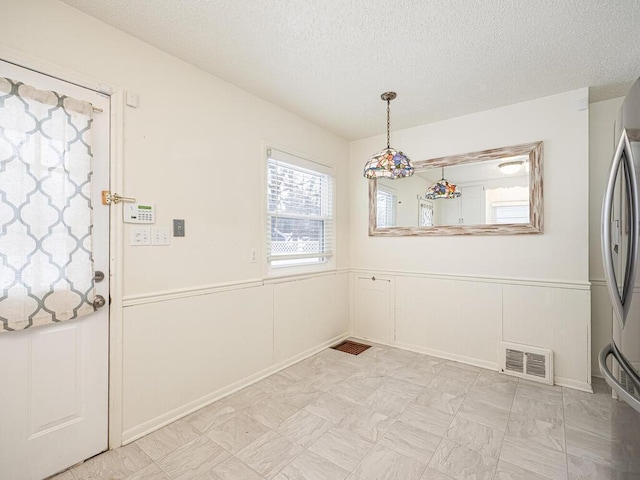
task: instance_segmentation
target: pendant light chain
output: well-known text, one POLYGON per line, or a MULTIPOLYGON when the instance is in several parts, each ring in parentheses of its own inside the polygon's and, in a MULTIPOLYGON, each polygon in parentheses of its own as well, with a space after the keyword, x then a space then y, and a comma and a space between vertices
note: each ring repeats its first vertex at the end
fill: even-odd
POLYGON ((390 147, 390 100, 388 97, 387 102, 387 149, 391 148, 390 147))
POLYGON ((390 147, 390 101, 396 98, 396 93, 391 91, 382 93, 380 98, 387 103, 387 144, 385 149, 370 157, 365 166, 364 173, 364 177, 369 179, 384 178, 395 179, 412 176, 414 172, 414 168, 409 158, 401 152, 390 147))

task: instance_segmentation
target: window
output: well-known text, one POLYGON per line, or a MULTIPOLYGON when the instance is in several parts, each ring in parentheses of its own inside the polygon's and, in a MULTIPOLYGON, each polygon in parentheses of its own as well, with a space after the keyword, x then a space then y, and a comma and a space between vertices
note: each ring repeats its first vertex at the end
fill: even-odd
POLYGON ((529 206, 528 202, 519 202, 516 201, 512 202, 495 202, 491 204, 492 222, 490 223, 499 224, 529 223, 530 219, 529 214, 529 206))
POLYGON ((329 167, 274 149, 267 149, 267 259, 269 267, 292 267, 304 265, 319 265, 328 263, 333 254, 333 182, 332 171, 329 167))
POLYGON ((396 194, 386 190, 384 190, 379 187, 377 193, 377 227, 391 227, 395 226, 396 209, 397 199, 396 194))

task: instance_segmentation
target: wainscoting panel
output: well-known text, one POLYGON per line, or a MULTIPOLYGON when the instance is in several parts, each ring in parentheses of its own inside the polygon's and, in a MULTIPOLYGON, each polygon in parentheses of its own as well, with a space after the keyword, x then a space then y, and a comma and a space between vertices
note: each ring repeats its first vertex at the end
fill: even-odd
POLYGON ((394 332, 394 312, 395 308, 394 295, 395 283, 393 277, 369 275, 355 275, 355 284, 355 335, 363 339, 386 344, 393 344, 395 339, 394 332))
POLYGON ((586 289, 578 289, 507 284, 503 286, 503 337, 505 341, 549 348, 553 351, 556 383, 588 390, 590 383, 591 330, 590 319, 590 291, 586 289))
POLYGON ((226 285, 172 292, 164 292, 130 300, 124 309, 123 350, 123 442, 128 443, 191 412, 346 338, 349 333, 349 271, 226 285))
POLYGON ((297 281, 274 284, 274 363, 282 362, 330 339, 349 331, 349 274, 345 272, 334 275, 317 276, 297 281))
POLYGON ((273 327, 272 286, 259 287, 140 305, 124 309, 124 336, 123 426, 126 431, 261 370, 272 364, 273 327))
POLYGON ((497 347, 501 337, 501 284, 491 283, 398 276, 396 280, 396 338, 398 343, 404 346, 488 367, 497 368, 497 347))

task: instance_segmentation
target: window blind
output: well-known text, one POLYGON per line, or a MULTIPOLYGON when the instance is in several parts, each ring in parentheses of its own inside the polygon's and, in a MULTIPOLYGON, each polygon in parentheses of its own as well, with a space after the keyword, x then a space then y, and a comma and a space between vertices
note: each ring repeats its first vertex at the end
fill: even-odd
POLYGON ((266 223, 267 251, 267 259, 270 266, 275 267, 293 266, 325 263, 333 254, 334 237, 333 212, 333 179, 330 168, 287 153, 272 149, 267 150, 267 219, 266 223))
POLYGON ((377 227, 387 227, 395 225, 396 195, 393 193, 378 189, 377 194, 377 227))

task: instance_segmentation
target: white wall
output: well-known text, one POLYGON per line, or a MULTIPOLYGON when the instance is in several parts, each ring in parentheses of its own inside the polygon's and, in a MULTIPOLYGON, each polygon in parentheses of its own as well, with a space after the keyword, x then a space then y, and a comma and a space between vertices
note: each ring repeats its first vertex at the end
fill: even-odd
POLYGON ((612 308, 608 295, 604 277, 601 252, 601 215, 602 201, 614 150, 614 123, 623 101, 623 97, 591 104, 589 120, 589 176, 590 198, 589 208, 590 226, 589 234, 590 244, 590 269, 589 273, 592 284, 592 371, 594 375, 600 376, 597 356, 602 347, 610 342, 612 331, 612 308))
MULTIPOLYGON (((172 218, 186 219, 186 238, 173 238, 170 247, 124 247, 124 278, 124 374, 123 413, 125 441, 211 399, 250 378, 348 331, 348 296, 339 294, 349 284, 335 276, 301 280, 290 287, 280 283, 263 285, 263 144, 264 140, 336 167, 337 269, 348 266, 348 142, 284 110, 54 0, 4 0, 0 17, 0 53, 17 51, 28 68, 30 56, 68 71, 138 94, 139 108, 124 108, 124 191, 118 193, 156 204, 158 226, 170 226, 172 218), (293 313, 305 301, 318 303, 313 315, 303 319, 293 313), (261 253, 259 263, 249 262, 252 247, 261 253), (231 282, 235 285, 220 292, 216 286, 231 282), (319 326, 314 321, 328 317, 332 320, 319 326)), ((129 239, 129 225, 124 228, 124 239, 129 239)))
POLYGON ((587 96, 587 88, 392 133, 392 143, 417 160, 457 154, 542 140, 544 144, 544 235, 447 237, 368 237, 367 182, 362 176, 363 163, 383 140, 382 135, 353 142, 350 149, 351 263, 354 271, 394 277, 396 287, 394 325, 395 343, 410 348, 494 368, 498 363, 498 344, 500 340, 509 340, 555 350, 556 382, 585 389, 590 389, 589 250, 589 193, 588 110, 577 110, 578 100, 587 96), (539 302, 523 301, 532 298, 539 302))

